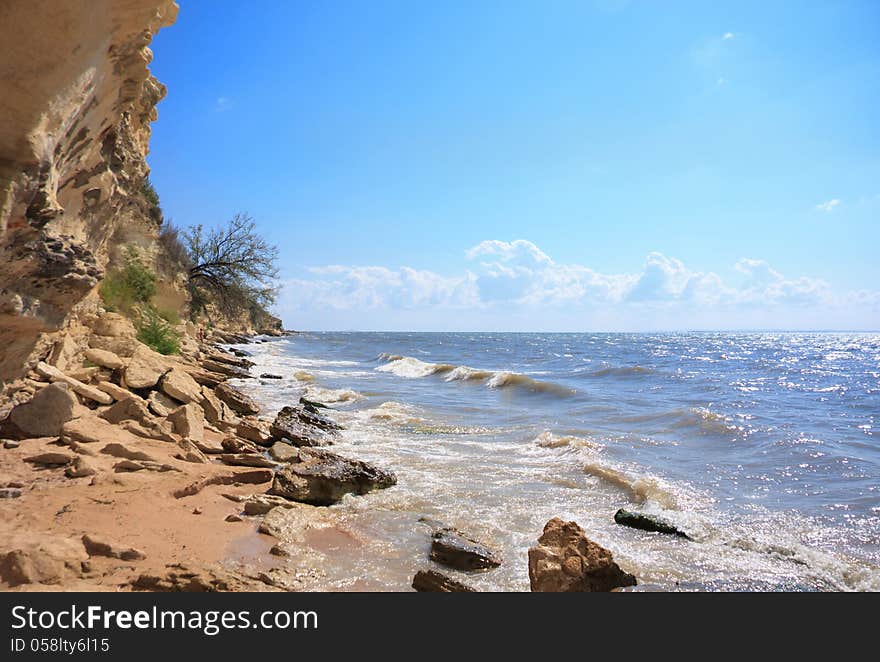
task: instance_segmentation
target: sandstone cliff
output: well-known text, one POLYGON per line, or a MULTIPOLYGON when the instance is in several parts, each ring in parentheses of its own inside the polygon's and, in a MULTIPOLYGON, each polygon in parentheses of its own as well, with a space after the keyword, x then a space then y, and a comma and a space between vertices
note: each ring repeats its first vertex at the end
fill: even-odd
POLYGON ((0 9, 0 259, 0 380, 20 375, 51 350, 57 331, 75 325, 97 298, 93 295, 116 246, 130 244, 150 245, 155 239, 157 219, 141 192, 148 169, 144 159, 149 147, 150 123, 157 118, 156 106, 166 91, 147 69, 152 56, 148 46, 156 31, 174 22, 178 7, 173 0, 3 0, 0 9))

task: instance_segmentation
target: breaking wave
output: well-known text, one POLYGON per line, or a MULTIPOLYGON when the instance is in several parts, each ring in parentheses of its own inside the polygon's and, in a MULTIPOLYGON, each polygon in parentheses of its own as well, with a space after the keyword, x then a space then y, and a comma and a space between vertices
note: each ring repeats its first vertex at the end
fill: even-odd
POLYGON ((458 366, 446 363, 430 363, 411 357, 392 354, 381 354, 379 358, 388 362, 376 368, 376 371, 390 373, 402 377, 412 379, 436 375, 444 375, 444 381, 484 381, 489 388, 517 387, 534 392, 551 393, 562 396, 569 396, 575 391, 555 383, 541 381, 520 373, 477 369, 462 365, 458 366))
POLYGON ((678 501, 675 494, 661 485, 657 479, 650 477, 631 477, 620 471, 600 462, 590 461, 583 465, 583 472, 598 478, 626 492, 634 502, 641 504, 651 501, 666 509, 673 510, 679 510, 678 501))

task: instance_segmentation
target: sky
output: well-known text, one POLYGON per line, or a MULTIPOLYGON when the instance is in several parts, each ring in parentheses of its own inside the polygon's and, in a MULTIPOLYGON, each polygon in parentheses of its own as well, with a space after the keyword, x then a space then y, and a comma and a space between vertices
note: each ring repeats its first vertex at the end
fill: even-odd
POLYGON ((874 1, 646 2, 619 0, 450 0, 443 2, 182 0, 178 22, 154 38, 152 71, 169 89, 153 128, 149 165, 165 213, 175 224, 217 226, 239 211, 253 216, 261 233, 280 248, 281 289, 276 309, 288 328, 319 330, 617 331, 707 329, 880 329, 880 3, 874 1))

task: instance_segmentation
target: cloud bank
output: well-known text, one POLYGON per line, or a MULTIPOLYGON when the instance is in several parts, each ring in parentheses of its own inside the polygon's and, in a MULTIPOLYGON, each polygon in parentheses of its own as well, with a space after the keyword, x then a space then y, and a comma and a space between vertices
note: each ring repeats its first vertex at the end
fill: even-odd
POLYGON ((649 253, 639 270, 629 273, 603 273, 583 264, 560 264, 531 241, 520 239, 512 241, 487 240, 465 250, 462 272, 450 275, 408 267, 358 266, 334 265, 307 269, 304 277, 285 281, 278 308, 286 320, 308 322, 310 328, 375 328, 420 329, 438 327, 468 329, 504 329, 575 330, 586 324, 603 324, 615 329, 688 328, 853 328, 875 328, 880 318, 880 293, 867 291, 836 294, 824 280, 806 276, 788 277, 761 259, 744 258, 733 264, 735 277, 726 283, 717 273, 692 270, 679 259, 656 252, 649 253), (854 310, 868 320, 866 324, 850 321, 854 310))

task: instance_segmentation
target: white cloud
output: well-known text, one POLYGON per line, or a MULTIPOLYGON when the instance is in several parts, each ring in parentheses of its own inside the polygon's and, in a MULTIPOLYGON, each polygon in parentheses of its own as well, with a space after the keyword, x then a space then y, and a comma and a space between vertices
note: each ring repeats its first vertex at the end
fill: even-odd
POLYGON ((827 213, 831 213, 835 208, 841 204, 841 200, 835 198, 816 205, 816 209, 823 211, 827 213))
POLYGON ((734 38, 735 34, 731 32, 727 32, 723 34, 722 39, 723 40, 729 40, 734 38))
POLYGON ((214 112, 222 112, 227 110, 232 106, 232 101, 229 97, 221 96, 216 99, 214 106, 214 112))
POLYGON ((637 310, 652 311, 684 324, 699 315, 725 310, 737 321, 747 320, 746 311, 802 310, 812 312, 826 306, 862 305, 880 308, 880 293, 865 291, 836 298, 823 280, 804 276, 788 278, 761 259, 743 258, 733 266, 742 281, 735 285, 727 283, 716 273, 692 270, 680 260, 655 251, 649 254, 639 272, 607 275, 582 264, 560 264, 530 241, 485 241, 464 252, 470 264, 462 267, 456 276, 408 267, 393 269, 380 266, 351 266, 335 265, 308 269, 307 276, 285 282, 280 305, 282 314, 325 311, 340 313, 373 312, 371 319, 404 319, 397 313, 419 311, 427 315, 453 311, 446 319, 459 320, 464 328, 470 315, 502 321, 518 314, 539 324, 547 315, 563 318, 604 311, 622 311, 638 320, 637 310))

